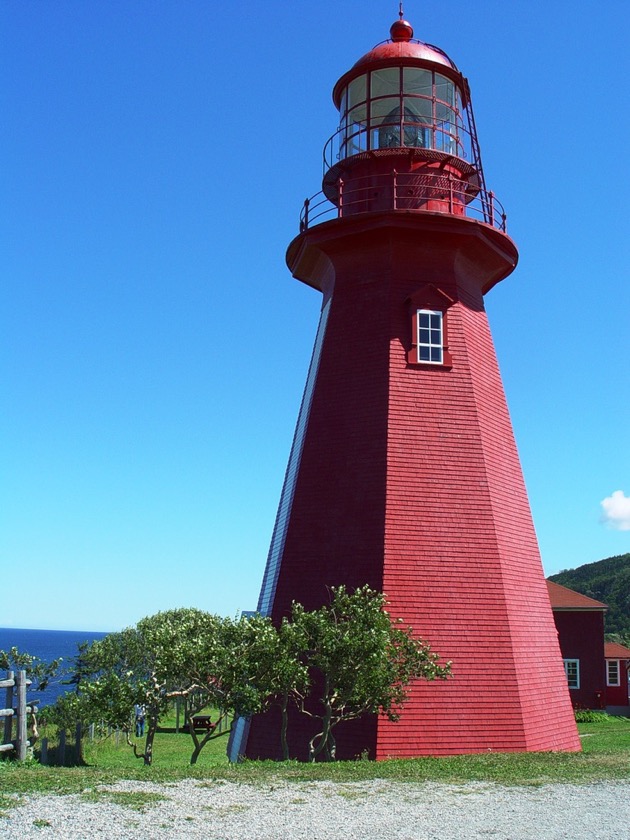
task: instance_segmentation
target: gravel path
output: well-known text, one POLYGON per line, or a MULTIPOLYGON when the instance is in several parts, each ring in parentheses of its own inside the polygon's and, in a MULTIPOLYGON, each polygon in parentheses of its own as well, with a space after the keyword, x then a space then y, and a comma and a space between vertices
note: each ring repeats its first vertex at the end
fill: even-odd
POLYGON ((125 781, 74 796, 34 795, 0 822, 6 836, 17 838, 69 838, 73 840, 133 838, 203 838, 207 840, 329 840, 353 838, 387 840, 580 840, 623 840, 630 837, 630 783, 569 784, 534 787, 506 787, 479 782, 461 785, 399 783, 384 781, 339 784, 327 782, 314 782, 263 786, 187 780, 169 785, 125 781))

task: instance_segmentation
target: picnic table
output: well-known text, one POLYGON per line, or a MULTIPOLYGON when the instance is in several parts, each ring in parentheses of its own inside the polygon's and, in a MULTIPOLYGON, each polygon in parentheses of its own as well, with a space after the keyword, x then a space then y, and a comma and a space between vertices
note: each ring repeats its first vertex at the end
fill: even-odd
POLYGON ((194 730, 204 730, 208 732, 212 732, 216 728, 217 724, 212 722, 210 715, 196 715, 192 717, 192 726, 194 730))

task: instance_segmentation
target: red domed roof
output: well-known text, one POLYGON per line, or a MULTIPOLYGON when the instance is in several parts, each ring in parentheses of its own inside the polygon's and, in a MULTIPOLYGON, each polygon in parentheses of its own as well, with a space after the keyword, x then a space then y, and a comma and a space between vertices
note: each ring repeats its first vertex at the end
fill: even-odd
POLYGON ((451 69, 457 70, 456 66, 444 52, 433 46, 417 40, 402 40, 398 41, 386 41, 376 46, 356 62, 352 69, 354 70, 360 67, 387 59, 412 57, 440 64, 451 69))
POLYGON ((393 23, 390 30, 391 40, 385 41, 377 45, 357 61, 348 72, 341 77, 336 84, 333 91, 333 100, 338 108, 341 91, 351 78, 358 76, 361 71, 366 71, 374 66, 385 66, 395 64, 399 61, 412 60, 410 63, 420 62, 424 64, 440 65, 451 72, 446 74, 452 78, 459 79, 461 75, 455 63, 439 48, 413 38, 413 28, 409 22, 401 19, 393 23))

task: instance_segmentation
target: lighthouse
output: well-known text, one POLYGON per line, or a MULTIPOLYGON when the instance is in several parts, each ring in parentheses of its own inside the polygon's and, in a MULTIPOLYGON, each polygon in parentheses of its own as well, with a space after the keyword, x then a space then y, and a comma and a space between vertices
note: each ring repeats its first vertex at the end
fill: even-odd
MULTIPOLYGON (((337 757, 349 759, 366 752, 375 758, 502 751, 575 750, 580 748, 529 505, 484 304, 484 295, 514 271, 519 253, 507 232, 505 211, 485 183, 468 82, 444 51, 417 39, 401 11, 386 40, 365 54, 335 84, 332 97, 339 114, 339 128, 325 145, 322 190, 302 208, 299 233, 287 249, 287 265, 295 278, 322 292, 321 315, 257 608, 278 622, 297 600, 310 610, 328 602, 330 586, 358 587, 365 584, 388 595, 392 617, 399 617, 452 665, 453 678, 445 682, 415 682, 399 723, 372 716, 337 727, 337 757)), ((279 757, 279 721, 272 712, 238 726, 232 751, 251 757, 279 757)), ((304 757, 311 721, 297 713, 290 722, 291 755, 304 757)))

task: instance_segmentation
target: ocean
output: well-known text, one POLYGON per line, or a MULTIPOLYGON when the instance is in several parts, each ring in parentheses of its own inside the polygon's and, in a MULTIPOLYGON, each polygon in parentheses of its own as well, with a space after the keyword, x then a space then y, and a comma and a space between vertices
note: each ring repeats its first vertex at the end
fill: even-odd
MULTIPOLYGON (((88 642, 103 638, 107 634, 87 631, 67 631, 0 628, 0 650, 8 651, 11 647, 17 647, 20 652, 36 656, 47 663, 58 658, 63 658, 63 666, 71 666, 71 660, 76 656, 79 643, 88 642)), ((69 691, 74 690, 72 686, 62 685, 59 679, 51 681, 45 691, 33 691, 32 696, 39 699, 40 708, 54 703, 57 697, 69 691)))

